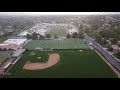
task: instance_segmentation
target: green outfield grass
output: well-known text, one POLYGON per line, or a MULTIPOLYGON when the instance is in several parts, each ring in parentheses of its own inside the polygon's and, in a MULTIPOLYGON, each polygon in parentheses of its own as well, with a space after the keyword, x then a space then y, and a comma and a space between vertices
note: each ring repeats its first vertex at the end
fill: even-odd
POLYGON ((1 63, 9 57, 4 56, 0 56, 0 63, 1 63))
POLYGON ((59 36, 66 36, 66 30, 63 28, 52 28, 54 29, 50 29, 52 30, 48 33, 52 36, 54 36, 56 34, 59 36))
POLYGON ((36 47, 46 48, 61 49, 89 49, 89 48, 85 42, 83 41, 85 40, 79 39, 75 39, 77 40, 73 39, 71 40, 33 40, 26 44, 25 48, 29 49, 30 50, 35 50, 36 47))
POLYGON ((20 59, 15 65, 15 66, 11 68, 11 69, 8 73, 12 74, 11 75, 7 75, 3 78, 117 78, 117 76, 101 58, 97 55, 95 51, 87 50, 83 50, 83 52, 81 52, 77 50, 55 50, 53 51, 32 51, 36 53, 36 55, 34 56, 30 56, 30 51, 25 52, 23 56, 20 59), (60 58, 61 56, 59 63, 54 66, 47 69, 41 70, 30 71, 28 70, 23 70, 22 68, 27 61, 30 60, 28 61, 38 62, 42 62, 47 61, 48 57, 48 53, 49 54, 51 53, 56 53, 60 54, 60 58), (35 59, 39 56, 43 57, 42 58, 42 60, 40 59, 41 60, 35 59))

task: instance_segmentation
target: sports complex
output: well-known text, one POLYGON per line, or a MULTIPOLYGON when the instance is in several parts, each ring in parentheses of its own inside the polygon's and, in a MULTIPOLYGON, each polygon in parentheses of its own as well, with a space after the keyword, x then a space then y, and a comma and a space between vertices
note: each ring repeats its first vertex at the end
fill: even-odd
MULTIPOLYGON (((9 71, 7 71, 3 78, 118 78, 117 74, 113 71, 107 63, 105 63, 103 59, 98 55, 94 49, 91 49, 91 46, 84 40, 86 39, 59 39, 52 39, 48 40, 31 40, 26 44, 22 47, 27 50, 24 51, 21 56, 16 63, 12 64, 12 65, 9 71)), ((60 33, 63 33, 63 29, 62 32, 60 33)))
POLYGON ((53 41, 42 41, 34 40, 30 42, 25 46, 28 50, 27 51, 23 53, 23 55, 16 64, 12 67, 8 73, 10 74, 8 75, 6 75, 5 78, 117 78, 117 76, 103 60, 97 54, 94 50, 91 50, 83 40, 77 40, 76 43, 70 43, 72 42, 71 40, 67 42, 63 40, 61 41, 51 40, 53 41), (51 67, 44 69, 31 70, 23 69, 23 68, 27 61, 29 61, 33 63, 43 63, 48 61, 49 55, 49 54, 53 54, 56 53, 60 55, 60 59, 58 63, 51 67), (53 47, 51 48, 55 49, 55 50, 49 51, 39 51, 34 48, 40 46, 38 47, 50 48, 52 43, 53 43, 53 47), (63 44, 59 44, 59 42, 63 42, 63 44), (75 50, 70 50, 68 49, 72 49, 75 48, 75 50), (40 44, 44 42, 43 46, 40 44), (38 57, 41 57, 41 59, 38 59, 38 57), (60 48, 59 45, 62 45, 60 48), (56 50, 57 49, 57 46, 59 50, 56 50), (34 53, 32 56, 31 53, 34 53), (63 48, 62 49, 62 50, 59 49, 63 48))

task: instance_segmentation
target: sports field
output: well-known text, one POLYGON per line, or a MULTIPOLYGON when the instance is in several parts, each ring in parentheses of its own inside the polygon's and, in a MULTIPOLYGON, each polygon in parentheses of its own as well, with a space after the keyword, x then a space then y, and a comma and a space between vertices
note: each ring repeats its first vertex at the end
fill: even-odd
POLYGON ((0 56, 0 64, 5 60, 9 57, 4 56, 0 56))
POLYGON ((11 69, 8 73, 12 75, 7 75, 3 78, 117 78, 117 76, 109 67, 95 52, 96 51, 91 51, 89 48, 88 50, 84 50, 81 52, 78 50, 63 50, 45 51, 30 51, 24 52, 24 54, 20 59, 15 65, 15 66, 11 68, 11 69), (23 67, 28 60, 34 62, 43 62, 47 61, 48 57, 48 54, 52 54, 53 53, 58 53, 60 56, 60 60, 56 65, 46 69, 40 70, 35 70, 31 71, 27 70, 24 70, 23 67), (36 54, 33 56, 31 56, 30 53, 33 52, 36 54), (38 56, 42 57, 41 59, 37 59, 38 56))
POLYGON ((54 28, 50 30, 49 34, 52 36, 54 36, 56 34, 58 36, 66 36, 66 32, 65 28, 54 28))
POLYGON ((89 49, 89 48, 85 42, 83 41, 85 40, 79 39, 74 40, 76 39, 72 40, 74 39, 70 40, 33 40, 26 44, 25 48, 26 48, 30 50, 36 50, 34 49, 38 47, 42 48, 46 48, 61 49, 89 49))

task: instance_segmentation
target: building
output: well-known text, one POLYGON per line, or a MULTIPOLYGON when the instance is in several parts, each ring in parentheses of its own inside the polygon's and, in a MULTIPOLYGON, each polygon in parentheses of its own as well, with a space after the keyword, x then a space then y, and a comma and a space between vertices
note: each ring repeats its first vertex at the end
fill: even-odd
POLYGON ((0 49, 5 50, 16 50, 22 48, 21 46, 14 44, 0 44, 0 49))
POLYGON ((4 44, 15 44, 21 46, 28 40, 26 39, 9 39, 5 41, 4 40, 4 44))
POLYGON ((7 50, 11 50, 9 49, 16 50, 21 49, 24 45, 26 43, 27 39, 9 39, 5 41, 3 42, 5 43, 0 44, 0 48, 4 50, 6 49, 7 50))
POLYGON ((69 33, 70 35, 74 33, 75 32, 79 33, 77 32, 79 31, 75 28, 73 28, 69 30, 69 33))
POLYGON ((48 31, 49 33, 52 28, 66 28, 69 32, 71 34, 75 32, 79 32, 78 31, 75 27, 74 25, 70 24, 62 23, 58 24, 57 22, 57 24, 53 23, 41 23, 37 24, 29 30, 27 30, 17 35, 23 37, 24 35, 24 38, 27 34, 31 34, 30 35, 34 32, 43 36, 46 36, 46 34, 48 31))
POLYGON ((16 36, 23 37, 25 37, 27 34, 31 34, 30 35, 32 34, 27 31, 23 31, 25 32, 22 32, 16 36))

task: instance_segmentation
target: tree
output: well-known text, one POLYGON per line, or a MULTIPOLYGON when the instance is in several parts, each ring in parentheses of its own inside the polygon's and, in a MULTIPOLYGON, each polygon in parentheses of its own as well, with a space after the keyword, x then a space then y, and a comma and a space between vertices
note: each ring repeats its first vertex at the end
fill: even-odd
POLYGON ((103 30, 99 32, 102 37, 105 38, 106 34, 104 30, 103 30))
POLYGON ((72 35, 72 38, 78 38, 78 35, 80 35, 76 32, 75 31, 72 35))
POLYGON ((120 43, 118 43, 118 47, 120 47, 120 43))
POLYGON ((68 32, 67 37, 67 38, 71 38, 71 36, 68 32))
POLYGON ((79 36, 78 34, 79 39, 83 39, 84 38, 83 33, 82 31, 79 31, 79 36))
POLYGON ((101 44, 102 42, 102 36, 96 31, 94 31, 91 33, 93 38, 99 43, 101 44))
POLYGON ((116 55, 119 60, 120 58, 120 51, 117 51, 115 55, 116 55))
POLYGON ((79 30, 83 30, 83 26, 82 23, 79 27, 79 30))
POLYGON ((107 44, 107 42, 105 38, 104 37, 101 41, 101 45, 103 45, 107 44))
POLYGON ((58 38, 57 34, 55 34, 54 37, 55 39, 58 38))
POLYGON ((44 39, 44 36, 43 35, 39 35, 39 39, 44 39))
POLYGON ((110 40, 112 44, 116 44, 117 43, 117 39, 115 38, 114 38, 110 40))
POLYGON ((120 41, 120 34, 117 38, 117 41, 120 41))
POLYGON ((108 47, 110 46, 108 42, 107 44, 103 45, 107 48, 110 48, 108 47))
POLYGON ((26 38, 31 39, 32 37, 29 33, 28 35, 27 33, 26 38))
POLYGON ((36 39, 38 35, 36 32, 33 32, 32 37, 34 39, 36 39))
POLYGON ((4 48, 3 51, 6 51, 8 49, 4 48))
POLYGON ((84 32, 88 35, 90 35, 90 31, 88 27, 84 27, 84 32))
POLYGON ((101 36, 107 39, 112 38, 113 38, 117 37, 117 33, 111 28, 105 28, 104 30, 100 31, 101 36))
POLYGON ((48 34, 46 34, 46 38, 49 38, 47 39, 51 38, 51 36, 48 32, 48 34))
POLYGON ((12 26, 13 29, 17 29, 17 26, 15 25, 12 26))
POLYGON ((95 38, 99 36, 99 33, 96 31, 92 31, 91 34, 92 37, 95 38))
POLYGON ((113 52, 113 47, 112 49, 111 45, 109 45, 108 50, 112 52, 113 52))
POLYGON ((117 24, 115 29, 114 27, 114 31, 119 35, 120 35, 120 26, 117 26, 117 24))

